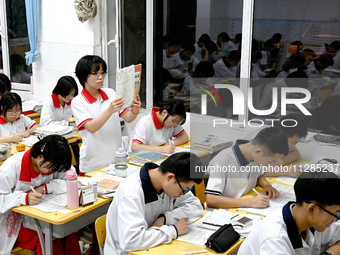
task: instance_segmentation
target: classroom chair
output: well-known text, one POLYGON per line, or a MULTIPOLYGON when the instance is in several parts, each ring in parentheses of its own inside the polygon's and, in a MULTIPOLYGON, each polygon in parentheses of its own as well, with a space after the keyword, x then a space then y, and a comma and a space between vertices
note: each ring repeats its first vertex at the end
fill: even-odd
MULTIPOLYGON (((23 248, 16 246, 14 248, 13 246, 12 253, 14 252, 16 254, 23 254, 24 251, 28 251, 23 249, 23 248)), ((30 254, 32 255, 36 255, 36 252, 34 251, 30 251, 30 254)))
POLYGON ((98 218, 97 219, 95 222, 95 231, 97 236, 99 247, 100 255, 103 255, 104 253, 104 247, 106 235, 106 216, 107 216, 106 214, 98 218))
POLYGON ((205 185, 205 181, 203 180, 200 184, 196 184, 195 182, 195 194, 197 198, 199 198, 201 204, 204 205, 206 201, 206 196, 205 191, 206 187, 205 185))

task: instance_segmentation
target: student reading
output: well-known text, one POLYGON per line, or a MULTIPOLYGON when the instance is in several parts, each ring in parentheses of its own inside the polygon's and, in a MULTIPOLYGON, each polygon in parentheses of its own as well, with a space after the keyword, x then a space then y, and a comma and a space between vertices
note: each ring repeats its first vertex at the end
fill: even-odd
MULTIPOLYGON (((66 192, 66 175, 65 171, 70 169, 71 165, 71 152, 67 140, 61 136, 55 135, 50 135, 33 145, 33 147, 27 151, 17 153, 6 160, 0 168, 0 243, 0 254, 10 254, 13 247, 15 245, 28 250, 36 251, 37 255, 42 255, 41 245, 36 231, 23 227, 22 224, 23 216, 10 210, 11 208, 22 205, 36 205, 42 200, 42 194, 57 194, 66 192), (30 187, 33 187, 36 192, 33 192, 30 187)), ((53 254, 72 254, 76 255, 81 254, 78 239, 76 234, 72 234, 66 238, 66 246, 64 252, 59 239, 53 240, 53 254)))
POLYGON ((25 138, 31 135, 35 129, 39 126, 35 121, 26 116, 22 114, 22 102, 20 97, 18 94, 11 92, 6 92, 2 97, 0 101, 1 110, 0 123, 0 143, 4 143, 21 142, 25 138))
POLYGON ((78 95, 78 87, 76 82, 73 77, 69 76, 62 76, 58 81, 54 89, 53 88, 52 95, 45 102, 42 108, 41 112, 40 125, 43 126, 50 124, 54 124, 68 126, 69 124, 69 120, 72 116, 71 102, 74 97, 78 95))
POLYGON ((206 190, 207 207, 223 208, 240 207, 256 207, 260 208, 269 206, 269 197, 274 199, 279 195, 278 191, 270 185, 263 175, 265 171, 261 166, 268 166, 280 158, 288 153, 288 145, 287 138, 283 131, 274 127, 262 129, 252 141, 241 140, 237 140, 235 145, 231 148, 227 148, 219 153, 210 161, 209 166, 216 171, 211 171, 206 190), (253 189, 257 185, 263 187, 263 195, 258 195, 251 198, 240 198, 253 189), (231 170, 223 171, 217 170, 224 167, 231 167, 231 170))
POLYGON ((186 110, 184 104, 177 101, 171 101, 167 103, 159 103, 154 107, 152 109, 151 114, 143 117, 137 124, 131 136, 129 147, 131 151, 141 150, 142 149, 162 153, 170 153, 174 152, 176 146, 187 142, 189 138, 187 134, 181 125, 185 123, 186 117, 186 110), (177 138, 172 141, 173 137, 177 138))
POLYGON ((318 254, 331 255, 340 254, 340 223, 338 222, 340 211, 340 178, 333 173, 327 172, 314 172, 309 173, 305 172, 300 175, 294 185, 294 189, 296 197, 296 202, 288 202, 284 207, 258 223, 254 227, 241 246, 238 253, 240 255, 250 255, 255 254, 267 255, 280 254, 289 254, 293 255, 297 254, 320 255, 318 254))
POLYGON ((188 229, 188 221, 192 222, 202 216, 203 209, 198 198, 192 194, 191 189, 195 183, 201 183, 202 179, 200 176, 191 177, 195 172, 195 166, 201 166, 200 159, 192 153, 186 152, 180 152, 172 155, 164 161, 159 166, 152 163, 145 164, 138 173, 128 176, 125 181, 121 183, 116 192, 115 197, 107 213, 106 232, 106 237, 104 249, 104 254, 126 254, 130 251, 150 248, 163 243, 169 243, 180 235, 187 233, 188 229))
POLYGON ((76 65, 76 75, 80 83, 83 87, 81 94, 76 97, 72 103, 72 109, 79 132, 80 131, 83 143, 80 149, 80 159, 79 170, 81 174, 101 168, 114 162, 115 158, 115 153, 122 145, 122 137, 119 117, 122 117, 128 123, 133 121, 138 113, 141 105, 138 93, 131 104, 131 110, 125 109, 119 112, 123 105, 123 97, 117 97, 115 91, 109 88, 102 88, 107 69, 106 62, 98 56, 92 56, 88 55, 81 58, 76 65))

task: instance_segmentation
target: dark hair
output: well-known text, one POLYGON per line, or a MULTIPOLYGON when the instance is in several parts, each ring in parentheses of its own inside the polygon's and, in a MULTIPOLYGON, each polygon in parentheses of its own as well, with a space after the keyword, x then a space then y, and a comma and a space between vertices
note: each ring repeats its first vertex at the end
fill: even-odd
POLYGON ((238 33, 237 35, 236 33, 235 39, 240 42, 242 41, 242 33, 238 33))
POLYGON ((62 76, 58 81, 52 93, 54 93, 63 97, 67 97, 74 88, 75 92, 74 96, 77 96, 78 94, 78 87, 76 82, 74 78, 70 76, 62 76))
POLYGON ((323 53, 317 57, 316 60, 319 61, 325 65, 330 66, 332 66, 334 64, 334 60, 332 55, 329 53, 323 53))
POLYGON ((340 49, 340 41, 338 40, 336 40, 332 42, 329 46, 330 46, 334 49, 332 50, 339 51, 340 49))
POLYGON ((215 72, 215 71, 212 64, 207 61, 201 61, 196 67, 194 72, 200 77, 204 77, 206 78, 214 76, 215 72))
POLYGON ((85 86, 85 81, 86 83, 88 77, 91 72, 95 72, 99 71, 101 66, 102 66, 103 72, 107 72, 107 65, 105 61, 100 57, 95 55, 87 55, 83 57, 77 62, 77 64, 75 69, 75 73, 80 83, 84 88, 85 86))
POLYGON ((233 50, 229 53, 228 58, 228 59, 233 60, 240 60, 241 58, 241 52, 237 50, 233 50))
POLYGON ((194 45, 190 44, 187 44, 183 45, 182 49, 185 51, 189 51, 194 53, 195 52, 195 48, 194 45))
POLYGON ((1 112, 5 117, 5 115, 9 109, 13 108, 15 105, 19 105, 22 110, 22 101, 20 96, 16 93, 11 92, 7 92, 5 93, 4 93, 0 101, 1 108, 1 112))
POLYGON ((206 48, 210 54, 211 54, 217 51, 218 49, 217 50, 217 45, 214 43, 216 42, 214 42, 210 40, 211 41, 206 42, 205 45, 206 48))
POLYGON ((6 92, 10 92, 11 90, 11 82, 9 78, 4 74, 0 73, 0 93, 3 94, 6 92))
POLYGON ((168 116, 163 120, 165 121, 168 117, 169 115, 172 116, 178 115, 182 117, 182 119, 179 125, 183 125, 185 123, 186 119, 186 110, 184 105, 182 102, 175 100, 171 100, 173 101, 163 102, 157 102, 154 106, 160 109, 159 110, 161 113, 164 109, 165 110, 168 112, 168 116))
POLYGON ((324 171, 307 172, 303 172, 296 181, 294 185, 294 189, 296 198, 297 205, 301 205, 305 202, 316 202, 323 206, 332 205, 340 205, 340 180, 338 176, 334 173, 323 170, 324 171))
POLYGON ((48 168, 53 172, 63 172, 69 170, 71 166, 71 162, 72 158, 70 148, 68 143, 66 139, 59 135, 48 135, 40 141, 34 144, 31 150, 31 156, 36 159, 40 155, 44 156, 44 161, 41 163, 49 162, 48 168))
POLYGON ((291 43, 290 46, 294 45, 297 46, 296 53, 294 55, 298 57, 299 57, 300 53, 300 51, 301 51, 303 47, 303 43, 300 41, 295 41, 291 43))
POLYGON ((287 87, 294 87, 307 88, 308 86, 308 77, 306 73, 303 71, 301 70, 290 73, 286 78, 285 81, 287 87))
POLYGON ((224 42, 228 42, 230 39, 229 35, 225 32, 221 32, 218 36, 218 38, 221 37, 224 42))
POLYGON ((288 137, 292 137, 296 135, 302 138, 306 136, 308 132, 307 121, 305 116, 301 114, 289 114, 281 117, 279 122, 275 122, 274 126, 282 130, 287 136, 288 137), (282 126, 282 121, 284 121, 282 126), (296 126, 293 125, 297 124, 296 125, 296 126))
POLYGON ((266 128, 261 130, 251 142, 255 145, 257 145, 261 147, 263 147, 269 150, 269 153, 275 154, 277 153, 281 154, 286 155, 288 154, 289 150, 288 142, 286 134, 281 130, 279 128, 273 127, 269 127, 271 128, 266 128))
POLYGON ((188 152, 180 152, 171 155, 165 160, 161 163, 159 168, 162 174, 171 173, 175 174, 175 175, 179 181, 187 182, 191 180, 198 184, 202 183, 203 173, 199 173, 195 171, 196 167, 201 167, 202 165, 201 161, 198 156, 192 153, 188 152), (191 177, 195 174, 195 178, 191 177))
POLYGON ((198 42, 206 44, 207 42, 211 40, 209 35, 207 34, 203 34, 199 37, 198 42))

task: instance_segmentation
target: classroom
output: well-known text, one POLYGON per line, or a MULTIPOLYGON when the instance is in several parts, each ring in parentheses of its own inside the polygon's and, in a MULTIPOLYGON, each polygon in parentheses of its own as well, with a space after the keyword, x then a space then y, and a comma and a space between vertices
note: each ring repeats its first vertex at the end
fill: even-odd
POLYGON ((340 2, 335 0, 223 0, 149 1, 123 0, 76 0, 72 1, 0 0, 0 199, 0 223, 3 233, 0 242, 0 255, 53 254, 217 254, 340 254, 340 201, 336 201, 339 189, 340 161, 340 2), (211 239, 213 235, 221 236, 220 243, 211 239))

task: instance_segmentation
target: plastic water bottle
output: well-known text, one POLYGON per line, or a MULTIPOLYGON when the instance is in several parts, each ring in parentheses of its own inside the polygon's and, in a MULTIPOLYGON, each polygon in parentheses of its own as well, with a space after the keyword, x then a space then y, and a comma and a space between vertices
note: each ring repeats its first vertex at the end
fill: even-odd
POLYGON ((71 117, 69 120, 69 126, 73 126, 73 128, 77 128, 74 117, 71 117))
POLYGON ((68 209, 75 209, 79 207, 78 190, 78 185, 77 174, 75 170, 70 170, 66 172, 67 182, 66 186, 67 190, 67 205, 68 209))
POLYGON ((122 177, 126 177, 127 175, 127 167, 128 169, 127 162, 127 155, 126 151, 122 148, 118 148, 120 149, 116 152, 115 163, 115 170, 116 176, 122 177))

